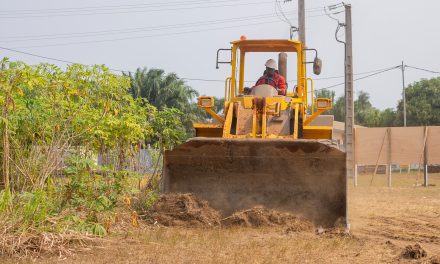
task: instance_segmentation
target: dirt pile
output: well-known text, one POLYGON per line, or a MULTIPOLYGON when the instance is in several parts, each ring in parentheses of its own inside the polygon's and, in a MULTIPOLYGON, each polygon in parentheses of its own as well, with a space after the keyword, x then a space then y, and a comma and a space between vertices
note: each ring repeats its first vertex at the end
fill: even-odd
POLYGON ((201 227, 207 227, 219 225, 220 221, 220 214, 209 206, 208 202, 197 199, 193 194, 168 194, 164 195, 161 195, 150 211, 149 215, 152 220, 160 224, 167 226, 201 227))
POLYGON ((410 245, 406 246, 403 250, 401 254, 402 257, 408 259, 418 259, 422 258, 427 257, 427 252, 417 243, 418 244, 410 245))
POLYGON ((309 221, 295 216, 291 214, 261 207, 255 207, 251 209, 236 212, 230 216, 222 219, 220 213, 209 206, 208 202, 199 199, 192 194, 188 193, 184 194, 178 194, 173 193, 161 195, 157 201, 149 211, 148 216, 150 222, 167 226, 196 227, 210 227, 219 226, 227 228, 236 226, 249 227, 284 226, 288 226, 286 233, 309 231, 313 231, 313 224, 309 221))
POLYGON ((238 226, 249 227, 259 227, 268 226, 283 225, 287 225, 290 227, 286 231, 287 233, 304 231, 313 229, 313 225, 309 221, 297 217, 288 213, 281 212, 269 209, 262 207, 254 207, 254 208, 237 212, 232 215, 221 220, 221 225, 224 227, 238 226))

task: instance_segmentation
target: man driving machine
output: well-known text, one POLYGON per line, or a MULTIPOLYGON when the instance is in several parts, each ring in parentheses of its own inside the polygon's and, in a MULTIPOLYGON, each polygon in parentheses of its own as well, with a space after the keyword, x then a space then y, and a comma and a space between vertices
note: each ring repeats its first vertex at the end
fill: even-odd
POLYGON ((263 84, 267 84, 272 86, 277 90, 279 95, 286 95, 286 89, 287 91, 286 82, 283 76, 278 73, 276 61, 272 59, 270 59, 265 63, 266 69, 264 72, 263 76, 260 77, 256 83, 255 87, 256 86, 263 84))

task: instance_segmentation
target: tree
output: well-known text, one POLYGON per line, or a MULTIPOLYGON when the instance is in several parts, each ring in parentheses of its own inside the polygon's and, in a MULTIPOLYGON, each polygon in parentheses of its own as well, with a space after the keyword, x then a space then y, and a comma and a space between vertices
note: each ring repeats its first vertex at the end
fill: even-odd
POLYGON ((333 91, 325 89, 320 89, 322 90, 317 90, 315 93, 315 98, 328 98, 332 100, 333 101, 334 101, 335 95, 335 91, 333 91))
MULTIPOLYGON (((414 83, 410 85, 406 88, 406 99, 407 121, 407 126, 440 125, 440 76, 429 80, 425 79, 414 83)), ((396 122, 397 125, 403 125, 403 102, 400 100, 397 107, 396 122)))
MULTIPOLYGON (((354 102, 354 114, 355 124, 371 127, 386 126, 390 126, 394 123, 395 117, 395 112, 391 109, 387 109, 383 111, 373 107, 370 101, 370 98, 368 93, 360 91, 358 97, 354 102)), ((333 113, 336 121, 345 122, 345 97, 341 95, 336 101, 333 106, 333 113)))
POLYGON ((185 127, 188 134, 192 134, 192 122, 200 119, 200 117, 195 110, 195 106, 194 99, 198 96, 198 92, 189 86, 185 84, 184 80, 180 79, 176 74, 172 73, 166 74, 162 69, 153 69, 147 70, 147 68, 142 69, 138 68, 134 74, 130 73, 128 75, 131 81, 130 92, 134 98, 144 98, 151 104, 161 110, 168 108, 174 108, 184 113, 181 120, 185 127))
MULTIPOLYGON (((335 104, 335 100, 334 102, 335 96, 335 91, 333 91, 325 89, 323 89, 315 91, 315 101, 317 97, 318 98, 326 98, 331 99, 333 105, 335 104)), ((329 110, 324 112, 323 114, 328 115, 334 115, 334 110, 333 108, 329 110)), ((311 105, 308 110, 309 114, 311 111, 311 105)), ((315 106, 315 112, 316 110, 316 104, 315 106)))
POLYGON ((215 113, 220 113, 224 111, 224 105, 225 101, 224 98, 220 98, 214 97, 214 104, 213 111, 217 112, 215 113))
POLYGON ((380 126, 384 127, 388 127, 395 126, 397 117, 396 112, 395 110, 391 108, 387 108, 381 112, 381 119, 380 126))
POLYGON ((361 91, 360 90, 358 97, 354 102, 355 116, 355 123, 363 125, 366 125, 370 123, 374 123, 376 122, 372 120, 377 120, 377 114, 373 109, 372 111, 372 106, 369 100, 370 98, 368 93, 361 91), (375 117, 371 116, 369 115, 374 115, 375 117))
POLYGON ((336 101, 333 106, 333 110, 334 118, 335 120, 341 122, 345 122, 345 98, 344 96, 340 96, 336 101))
POLYGON ((88 66, 76 64, 70 65, 63 71, 58 66, 49 64, 30 65, 5 59, 1 62, 0 81, 0 100, 2 115, 0 122, 0 132, 2 139, 0 151, 2 167, 1 174, 6 188, 14 190, 33 190, 46 185, 64 157, 76 153, 83 158, 106 153, 114 154, 114 169, 120 171, 126 167, 129 155, 133 154, 142 142, 156 140, 158 149, 170 148, 184 140, 184 128, 181 121, 183 115, 180 111, 168 108, 158 109, 140 97, 134 98, 130 94, 130 81, 129 77, 112 74, 106 66, 88 66))
MULTIPOLYGON (((406 89, 406 100, 407 122, 408 127, 409 126, 440 125, 440 77, 428 80, 424 79, 409 85, 406 89)), ((355 123, 361 125, 371 127, 403 126, 403 105, 402 100, 398 101, 397 110, 388 108, 382 111, 372 106, 368 92, 359 91, 358 98, 354 101, 355 123)), ((336 121, 345 122, 345 100, 342 95, 334 101, 333 108, 331 112, 334 116, 336 121)), ((321 94, 325 97, 331 95, 327 90, 321 94)))

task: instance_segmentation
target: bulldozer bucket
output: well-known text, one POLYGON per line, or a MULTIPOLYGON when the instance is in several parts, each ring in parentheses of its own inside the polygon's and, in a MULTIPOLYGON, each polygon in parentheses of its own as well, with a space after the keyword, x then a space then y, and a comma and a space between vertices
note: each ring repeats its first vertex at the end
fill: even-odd
POLYGON ((164 173, 161 185, 163 192, 184 193, 192 193, 198 197, 208 201, 211 207, 218 210, 225 217, 236 211, 259 206, 288 212, 312 220, 315 224, 327 227, 344 222, 346 215, 346 200, 345 153, 341 151, 329 141, 307 140, 273 139, 234 139, 212 138, 193 138, 174 149, 166 152, 164 158, 164 173))

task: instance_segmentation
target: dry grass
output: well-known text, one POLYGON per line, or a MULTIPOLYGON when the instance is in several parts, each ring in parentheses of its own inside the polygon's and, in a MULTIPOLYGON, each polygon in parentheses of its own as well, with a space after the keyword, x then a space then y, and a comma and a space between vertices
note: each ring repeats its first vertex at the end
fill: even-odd
POLYGON ((0 241, 0 256, 12 256, 15 258, 31 258, 43 255, 55 255, 61 258, 72 256, 76 248, 83 248, 87 245, 90 245, 94 239, 85 235, 73 234, 57 234, 49 233, 27 234, 6 234, 1 234, 0 241))
MULTIPOLYGON (((432 175, 431 183, 437 185, 426 188, 412 186, 417 175, 394 174, 395 187, 387 188, 385 176, 378 175, 373 186, 369 186, 371 175, 360 175, 358 188, 349 187, 350 220, 353 236, 317 235, 311 232, 286 232, 288 227, 243 228, 216 229, 151 227, 129 231, 124 234, 114 235, 102 243, 102 247, 96 247, 91 251, 78 254, 63 261, 63 263, 318 263, 407 263, 412 261, 399 258, 404 246, 418 243, 428 252, 427 264, 429 258, 434 255, 440 255, 440 174, 432 175)), ((58 257, 40 258, 38 263, 58 263, 58 257)), ((12 259, 3 259, 6 263, 10 263, 12 259)), ((24 259, 18 263, 27 263, 24 259)))

